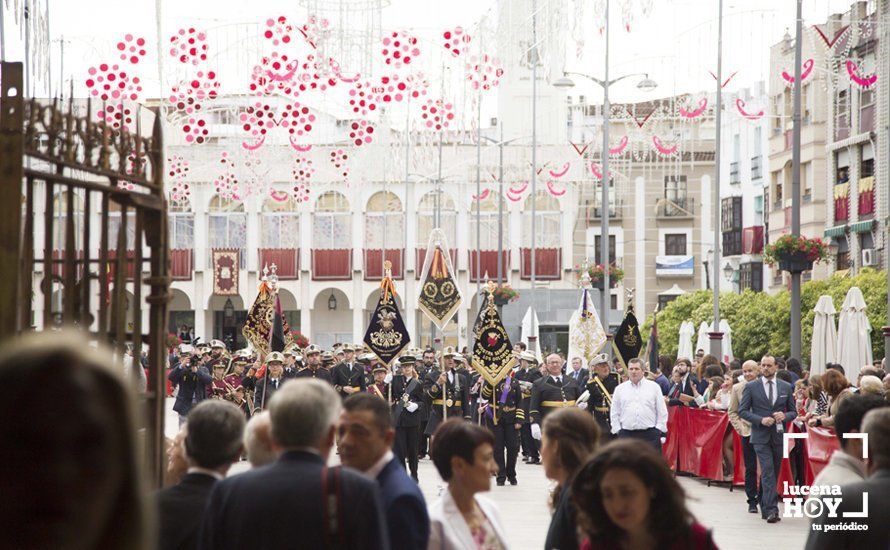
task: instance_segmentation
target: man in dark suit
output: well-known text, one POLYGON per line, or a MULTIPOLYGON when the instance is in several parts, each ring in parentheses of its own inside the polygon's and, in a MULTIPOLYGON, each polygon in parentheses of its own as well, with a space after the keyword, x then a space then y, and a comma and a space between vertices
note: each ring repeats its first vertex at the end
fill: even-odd
POLYGON ((361 550, 384 549, 389 546, 380 492, 375 483, 349 468, 328 468, 326 464, 334 442, 341 401, 331 385, 321 380, 296 379, 286 382, 272 398, 269 406, 273 441, 285 452, 275 463, 218 482, 211 493, 201 530, 199 549, 218 550, 250 548, 277 549, 338 547, 361 550))
POLYGON ((825 514, 816 521, 822 527, 817 530, 815 524, 810 532, 806 547, 807 550, 876 549, 887 548, 890 539, 890 407, 882 407, 868 412, 862 420, 862 431, 868 435, 868 470, 871 476, 863 481, 841 485, 841 501, 837 508, 836 517, 830 518, 825 514), (840 524, 856 523, 868 529, 839 529, 840 524), (863 512, 867 503, 868 512, 865 518, 848 517, 844 514, 863 512))
POLYGON ((331 373, 335 390, 340 394, 343 400, 352 394, 366 391, 367 387, 364 368, 355 362, 355 350, 351 344, 346 344, 341 348, 344 353, 344 357, 343 361, 334 366, 331 373))
POLYGON ((179 420, 180 426, 184 423, 192 407, 206 398, 207 394, 207 385, 212 384, 212 377, 207 367, 200 364, 192 354, 192 350, 189 345, 180 354, 180 363, 170 371, 168 378, 173 385, 179 387, 173 410, 179 414, 179 420))
POLYGON ((189 416, 187 424, 187 432, 184 444, 186 457, 189 467, 186 474, 178 484, 159 491, 156 496, 159 512, 159 550, 197 549, 199 531, 207 502, 213 485, 224 477, 233 462, 237 461, 241 454, 245 419, 238 407, 225 400, 207 400, 194 407, 189 416))
POLYGON ((686 406, 697 407, 694 397, 695 395, 693 388, 698 386, 699 382, 696 377, 691 371, 692 365, 688 359, 684 358, 678 358, 674 368, 679 372, 679 381, 671 375, 672 383, 667 395, 669 399, 668 405, 677 406, 686 406))
POLYGON ((423 549, 427 547, 429 536, 429 520, 424 499, 418 485, 410 479, 391 449, 395 435, 392 425, 390 410, 386 402, 368 393, 352 395, 344 401, 338 430, 340 457, 344 465, 359 470, 379 484, 382 494, 389 538, 392 549, 423 549))
POLYGON ((571 378, 577 382, 579 386, 583 388, 585 387, 590 374, 588 370, 583 366, 584 361, 582 357, 573 357, 571 363, 571 370, 566 374, 571 378))
POLYGON ((777 366, 774 357, 767 355, 761 359, 761 377, 746 383, 739 406, 739 416, 751 423, 750 441, 754 448, 761 470, 760 485, 762 489, 762 497, 760 503, 762 516, 769 524, 780 521, 778 506, 777 480, 782 458, 784 424, 797 417, 792 388, 790 384, 776 378, 777 366))

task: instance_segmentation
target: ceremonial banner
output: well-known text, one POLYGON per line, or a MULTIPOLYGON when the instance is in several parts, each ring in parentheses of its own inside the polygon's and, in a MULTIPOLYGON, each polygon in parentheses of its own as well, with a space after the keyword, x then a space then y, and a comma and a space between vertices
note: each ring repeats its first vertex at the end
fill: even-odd
POLYGON ((625 317, 614 336, 614 346, 625 368, 630 359, 638 357, 642 348, 642 341, 639 329, 639 324, 632 310, 628 309, 625 317))
POLYGON ((266 281, 262 281, 259 286, 259 291, 256 299, 248 311, 245 324, 242 329, 242 333, 246 339, 258 353, 265 355, 272 351, 283 351, 284 347, 280 349, 270 346, 273 339, 273 326, 280 318, 281 330, 281 335, 275 337, 276 341, 275 346, 279 345, 277 342, 278 338, 282 338, 285 346, 290 345, 292 341, 289 324, 281 311, 280 302, 277 295, 270 287, 266 281))
POLYGON ((418 304, 419 308, 441 331, 459 308, 462 298, 457 282, 453 275, 453 269, 444 233, 437 227, 431 233, 420 279, 422 281, 418 304))
POLYGON ((385 366, 389 366, 393 360, 410 342, 410 337, 400 313, 395 298, 396 294, 390 273, 390 262, 385 261, 385 275, 381 284, 381 294, 376 307, 373 313, 363 341, 385 366))
POLYGON ((516 360, 513 356, 512 345, 495 306, 492 292, 494 284, 490 282, 490 288, 479 318, 475 344, 473 349, 472 366, 492 388, 496 386, 516 364, 516 360))
POLYGON ((594 356, 600 353, 607 340, 607 336, 591 300, 589 289, 583 287, 579 308, 573 314, 569 323, 569 353, 570 359, 577 356, 582 358, 585 365, 589 365, 594 356))
POLYGON ((236 249, 223 250, 217 249, 212 250, 212 263, 214 272, 213 287, 213 293, 217 295, 227 296, 238 295, 238 286, 240 251, 236 249))

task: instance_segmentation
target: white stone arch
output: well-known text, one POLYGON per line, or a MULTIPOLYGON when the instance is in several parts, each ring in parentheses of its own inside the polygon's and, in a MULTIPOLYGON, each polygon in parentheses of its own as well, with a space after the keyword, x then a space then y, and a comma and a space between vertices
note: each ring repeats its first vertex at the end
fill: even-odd
POLYGON ((352 329, 353 325, 353 313, 347 293, 336 287, 327 287, 317 292, 313 300, 313 307, 310 313, 312 317, 311 323, 312 333, 309 340, 323 348, 329 348, 336 342, 353 342, 356 338, 352 329), (332 310, 328 307, 331 295, 336 299, 336 308, 332 310))

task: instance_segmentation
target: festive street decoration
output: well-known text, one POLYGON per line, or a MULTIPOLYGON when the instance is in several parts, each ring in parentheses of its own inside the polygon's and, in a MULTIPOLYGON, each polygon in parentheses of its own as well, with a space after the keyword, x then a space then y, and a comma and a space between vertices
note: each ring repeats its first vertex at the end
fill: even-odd
MULTIPOLYGON (((803 62, 801 76, 801 82, 805 81, 811 73, 813 69, 815 64, 813 59, 810 58, 803 62)), ((787 86, 793 86, 795 83, 795 77, 787 72, 788 71, 784 70, 780 73, 782 77, 786 83, 787 86)))
POLYGON ((480 56, 472 55, 466 64, 466 77, 474 90, 478 90, 487 91, 499 85, 500 79, 504 72, 498 59, 492 57, 487 54, 483 54, 480 56))
POLYGON ((206 39, 206 33, 192 27, 187 29, 181 28, 170 39, 169 54, 183 64, 189 64, 196 66, 207 60, 208 47, 206 39))
POLYGON ((220 159, 221 171, 217 177, 213 181, 216 192, 222 198, 227 200, 240 199, 240 191, 239 182, 235 172, 235 163, 227 151, 222 151, 220 159))
POLYGON ((702 97, 698 102, 696 107, 689 109, 681 105, 678 109, 679 114, 685 118, 689 119, 693 119, 697 118, 703 114, 706 110, 708 105, 708 101, 706 97, 702 97))
POLYGON ((851 81, 861 88, 867 89, 874 85, 878 81, 878 76, 876 73, 866 76, 863 75, 860 70, 860 66, 854 60, 847 60, 846 64, 846 68, 851 81))
POLYGON ((344 180, 347 180, 349 175, 349 167, 347 166, 348 156, 346 152, 342 149, 338 149, 330 152, 330 161, 335 170, 337 170, 344 180))
POLYGON ((419 47, 417 38, 406 31, 400 30, 389 33, 381 39, 382 48, 381 52, 384 64, 395 69, 401 69, 409 65, 420 56, 421 51, 419 47))
POLYGON ((187 181, 187 176, 190 170, 188 160, 180 155, 173 155, 167 159, 167 169, 168 181, 172 182, 169 195, 170 201, 175 204, 187 204, 190 199, 191 193, 190 185, 187 181))
POLYGON ((458 57, 467 52, 471 41, 471 37, 469 34, 465 33, 462 27, 458 26, 453 29, 450 29, 443 32, 444 48, 450 52, 453 57, 458 57))
POLYGON ((656 135, 652 135, 652 143, 657 153, 663 157, 669 157, 673 156, 678 152, 679 148, 679 144, 674 144, 669 146, 664 144, 660 138, 656 135))
POLYGON ((737 110, 742 117, 748 120, 752 121, 756 121, 763 117, 765 113, 763 109, 756 113, 749 113, 746 109, 747 105, 745 101, 741 98, 737 98, 735 103, 737 110))
POLYGON ((316 170, 311 159, 303 157, 295 157, 293 165, 292 172, 294 179, 293 197, 298 202, 308 202, 310 197, 310 190, 311 180, 316 170))
MULTIPOLYGON (((733 71, 721 84, 721 89, 725 88, 729 83, 738 73, 738 71, 733 71)), ((709 70, 709 73, 715 81, 717 80, 717 76, 714 72, 709 70)))
POLYGON ((438 131, 449 127, 450 123, 454 119, 453 106, 450 102, 446 102, 441 99, 429 99, 421 108, 421 117, 426 128, 438 131))

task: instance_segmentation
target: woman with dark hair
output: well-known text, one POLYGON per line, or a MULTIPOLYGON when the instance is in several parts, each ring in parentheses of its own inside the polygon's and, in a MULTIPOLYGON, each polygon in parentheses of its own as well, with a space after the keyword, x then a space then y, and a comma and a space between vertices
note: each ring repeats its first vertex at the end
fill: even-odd
POLYGON ((545 544, 545 550, 576 550, 578 546, 577 527, 574 507, 571 497, 571 484, 577 472, 595 451, 600 437, 599 425, 590 414, 577 408, 564 408, 548 415, 543 423, 541 455, 545 475, 557 483, 552 494, 553 513, 545 544))
POLYGON ((143 475, 139 468, 131 384, 124 381, 110 351, 95 349, 86 343, 86 334, 54 331, 27 335, 0 345, 0 386, 8 391, 0 407, 0 440, 7 444, 3 452, 4 467, 0 473, 0 528, 4 547, 69 549, 76 548, 99 548, 107 550, 141 550, 149 548, 143 475))
POLYGON ((477 493, 490 491, 491 478, 498 470, 493 451, 494 438, 491 432, 482 427, 453 417, 439 426, 433 435, 431 451, 431 457, 441 477, 448 485, 447 489, 436 503, 429 508, 430 526, 429 550, 504 550, 508 548, 505 534, 496 505, 477 493))
POLYGON ((821 375, 820 381, 823 389, 829 399, 829 404, 827 412, 822 415, 812 417, 808 419, 809 426, 823 427, 834 427, 834 417, 841 402, 852 394, 849 381, 841 372, 835 369, 830 369, 821 375))
POLYGON ((685 494, 660 455, 649 445, 638 440, 624 439, 614 441, 601 449, 577 474, 572 485, 573 497, 582 531, 587 538, 581 546, 582 550, 621 549, 709 550, 716 548, 710 532, 697 522, 686 506, 685 494))

